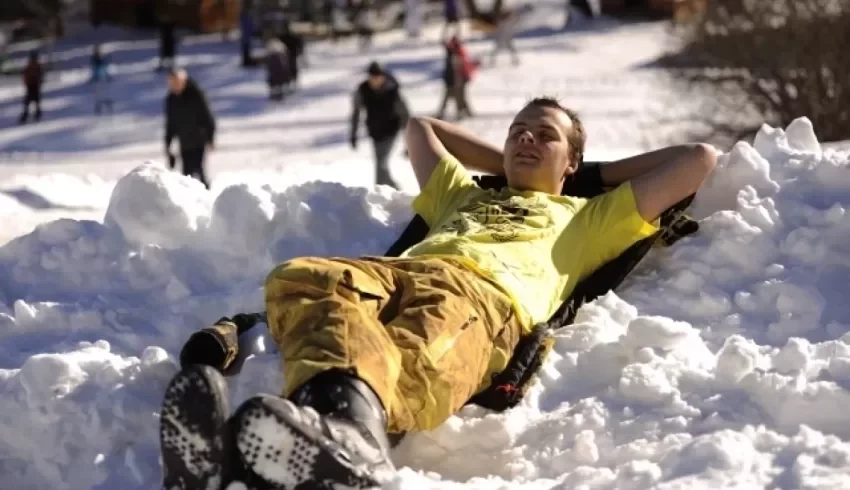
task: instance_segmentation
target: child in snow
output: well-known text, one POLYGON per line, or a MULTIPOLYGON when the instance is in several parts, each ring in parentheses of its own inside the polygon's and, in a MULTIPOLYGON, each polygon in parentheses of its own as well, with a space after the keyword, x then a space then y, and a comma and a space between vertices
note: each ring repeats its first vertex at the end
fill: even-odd
POLYGON ((35 110, 34 117, 35 121, 39 121, 42 115, 41 106, 41 100, 43 80, 44 76, 43 67, 39 60, 38 52, 32 51, 29 56, 28 62, 23 71, 22 78, 25 90, 25 94, 23 102, 23 110, 18 121, 22 124, 26 123, 29 117, 29 108, 31 104, 35 104, 35 110))
POLYGON ((265 60, 267 75, 267 82, 269 89, 269 96, 270 100, 277 101, 283 100, 285 93, 285 88, 289 85, 292 80, 292 71, 290 65, 290 59, 285 46, 279 39, 271 38, 266 42, 266 55, 265 60))
POLYGON ((445 43, 446 55, 446 60, 443 77, 445 87, 444 94, 437 116, 438 119, 443 119, 449 99, 453 99, 455 104, 457 119, 473 116, 467 100, 467 86, 472 79, 478 66, 477 62, 470 59, 463 45, 457 36, 453 36, 450 40, 445 43))
POLYGON ((586 136, 578 115, 550 98, 537 98, 521 109, 508 129, 503 148, 496 147, 454 125, 426 117, 411 118, 405 130, 411 164, 421 190, 411 205, 430 227, 429 236, 397 257, 301 257, 280 264, 265 279, 267 324, 281 352, 284 381, 283 396, 261 395, 248 399, 230 415, 225 380, 213 367, 187 363, 171 382, 164 396, 160 431, 165 488, 203 488, 226 488, 229 481, 240 481, 249 488, 372 488, 393 479, 395 470, 389 455, 390 435, 435 429, 491 384, 494 375, 504 370, 519 342, 549 318, 580 280, 658 229, 657 220, 663 212, 695 193, 715 167, 717 152, 711 147, 699 144, 670 147, 581 171, 587 185, 614 188, 590 200, 561 195, 563 186, 579 174, 586 136), (499 191, 482 189, 471 179, 470 170, 504 176, 508 186, 499 191))
POLYGON ((90 81, 93 85, 94 103, 94 110, 96 114, 100 114, 102 107, 106 107, 110 113, 113 111, 113 100, 108 92, 108 87, 112 80, 108 67, 108 58, 103 54, 100 45, 95 45, 91 59, 91 77, 90 81))

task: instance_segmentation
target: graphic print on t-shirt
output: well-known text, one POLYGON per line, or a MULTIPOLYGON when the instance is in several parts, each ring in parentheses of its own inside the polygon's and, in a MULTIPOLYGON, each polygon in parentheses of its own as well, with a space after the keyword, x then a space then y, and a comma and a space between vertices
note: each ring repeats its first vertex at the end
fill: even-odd
POLYGON ((488 233, 493 240, 499 242, 508 242, 520 239, 526 239, 536 238, 550 231, 553 221, 545 202, 538 197, 527 198, 520 196, 512 196, 504 197, 496 195, 490 198, 477 199, 462 205, 456 211, 456 218, 445 225, 441 231, 454 231, 460 236, 488 233))

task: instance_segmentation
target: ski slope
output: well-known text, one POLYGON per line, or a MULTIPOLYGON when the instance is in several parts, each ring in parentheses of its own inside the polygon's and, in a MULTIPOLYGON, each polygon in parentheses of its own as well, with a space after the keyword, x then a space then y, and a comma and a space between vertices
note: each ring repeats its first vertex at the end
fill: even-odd
MULTIPOLYGON (((213 102, 221 115, 221 140, 210 164, 213 190, 164 169, 161 159, 161 130, 155 107, 164 83, 140 60, 121 67, 137 94, 114 117, 96 120, 78 107, 87 100, 81 74, 70 68, 48 86, 55 96, 43 124, 0 131, 0 147, 10 149, 0 166, 0 257, 0 487, 17 489, 155 489, 159 478, 157 416, 162 390, 177 368, 175 356, 188 334, 224 315, 262 309, 262 279, 274 264, 295 256, 381 254, 412 217, 409 205, 417 186, 399 154, 393 164, 404 190, 372 189, 368 143, 354 153, 346 147, 347 90, 371 57, 354 54, 354 46, 316 46, 301 94, 287 106, 267 108, 260 74, 245 74, 213 39, 200 38, 186 49, 190 71, 209 77, 213 102)), ((393 489, 713 489, 720 488, 845 489, 850 462, 850 310, 843 294, 850 278, 850 152, 822 147, 807 119, 801 118, 787 128, 764 128, 752 146, 742 142, 725 153, 692 207, 702 231, 669 249, 653 250, 618 291, 582 308, 573 327, 558 333, 557 343, 529 397, 517 408, 499 415, 470 406, 435 431, 409 436, 392 454, 401 471, 393 489)), ((471 94, 480 117, 467 124, 495 142, 501 139, 511 114, 531 95, 554 92, 582 111, 590 134, 590 157, 603 159, 656 146, 650 117, 666 99, 652 72, 635 67, 656 55, 665 37, 659 25, 618 26, 611 23, 596 29, 520 39, 524 65, 483 70, 471 94), (557 69, 544 80, 535 74, 543 67, 557 69)), ((388 34, 372 50, 395 64, 415 112, 432 113, 437 103, 439 48, 412 45, 388 34)), ((230 381, 233 406, 260 391, 277 392, 282 382, 275 347, 260 328, 246 341, 244 366, 230 381)), ((16 86, 0 92, 0 118, 16 116, 16 86)), ((472 48, 486 53, 484 41, 472 48)))

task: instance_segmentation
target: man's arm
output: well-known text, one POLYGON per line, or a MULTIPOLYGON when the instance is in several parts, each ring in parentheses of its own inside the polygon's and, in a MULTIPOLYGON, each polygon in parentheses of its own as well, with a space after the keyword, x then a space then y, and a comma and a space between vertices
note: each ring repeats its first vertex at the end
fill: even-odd
POLYGON ((352 146, 356 146, 356 144, 360 119, 360 112, 362 108, 362 100, 359 85, 352 97, 352 102, 351 129, 350 138, 352 146))
POLYGON ((440 160, 449 154, 454 155, 467 169, 497 175, 503 175, 502 151, 471 133, 455 125, 434 118, 419 116, 410 119, 407 126, 406 139, 410 160, 420 188, 424 187, 440 160))
POLYGON ((616 186, 623 182, 627 181, 646 173, 664 164, 689 152, 694 146, 685 144, 672 146, 613 161, 600 166, 603 181, 606 186, 616 186))
POLYGON ((198 94, 199 95, 201 115, 203 123, 208 132, 208 145, 213 146, 215 141, 216 124, 214 114, 213 116, 212 110, 205 92, 200 88, 198 94))
POLYGON ((170 153, 170 146, 173 139, 175 135, 175 130, 173 122, 172 106, 170 102, 170 97, 166 97, 165 104, 165 145, 166 153, 170 153))
POLYGON ((399 118, 401 122, 402 128, 406 125, 410 117, 409 109, 407 104, 398 87, 395 91, 394 111, 399 118))
POLYGON ((703 144, 689 144, 670 147, 603 165, 600 169, 603 182, 607 185, 617 185, 631 179, 638 212, 647 221, 653 221, 665 210, 683 199, 695 193, 716 165, 717 153, 713 146, 703 144))

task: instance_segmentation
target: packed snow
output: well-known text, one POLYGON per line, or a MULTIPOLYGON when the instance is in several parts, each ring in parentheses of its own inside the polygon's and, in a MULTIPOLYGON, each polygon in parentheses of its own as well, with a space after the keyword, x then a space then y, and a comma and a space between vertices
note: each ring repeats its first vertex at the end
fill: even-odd
MULTIPOLYGON (((414 112, 432 114, 439 91, 440 48, 432 44, 412 44, 388 33, 364 56, 350 44, 312 46, 301 92, 281 111, 267 108, 261 73, 241 71, 233 50, 201 36, 180 46, 181 59, 206 85, 221 121, 221 136, 209 164, 214 189, 166 170, 162 163, 160 105, 164 85, 147 60, 156 49, 150 40, 111 42, 110 49, 127 59, 115 71, 136 93, 113 117, 97 119, 88 114, 84 68, 72 67, 48 81, 44 120, 36 126, 6 128, 0 135, 0 476, 15 489, 157 489, 161 472, 157 438, 159 404, 166 384, 177 369, 176 355, 189 334, 225 315, 262 310, 262 280, 273 265, 294 256, 383 254, 408 222, 417 185, 398 148, 392 164, 403 191, 372 187, 368 143, 351 153, 344 137, 350 86, 373 56, 386 60, 402 81, 414 112)), ((843 296, 850 274, 850 149, 819 143, 810 122, 802 117, 786 128, 763 128, 752 145, 742 142, 725 153, 691 209, 702 229, 670 248, 654 249, 617 291, 581 308, 573 326, 558 332, 556 345, 526 401, 498 415, 470 405, 432 432, 409 435, 391 455, 401 471, 392 489, 709 489, 720 488, 845 489, 850 467, 850 309, 843 296)), ((606 20, 561 34, 543 28, 519 39, 522 67, 487 67, 472 86, 471 100, 479 115, 465 125, 498 143, 514 110, 533 94, 561 95, 584 116, 590 136, 588 158, 603 160, 657 147, 662 140, 652 113, 672 105, 655 72, 641 68, 660 52, 665 30, 656 24, 622 25, 606 20), (546 67, 547 77, 527 76, 546 67)), ((261 326, 243 338, 241 369, 229 380, 232 406, 259 392, 278 392, 283 382, 275 346, 261 326)), ((18 88, 0 87, 0 116, 9 119, 18 115, 18 88)), ((89 48, 56 52, 82 67, 89 48)), ((474 40, 469 49, 486 56, 487 42, 474 40)))

